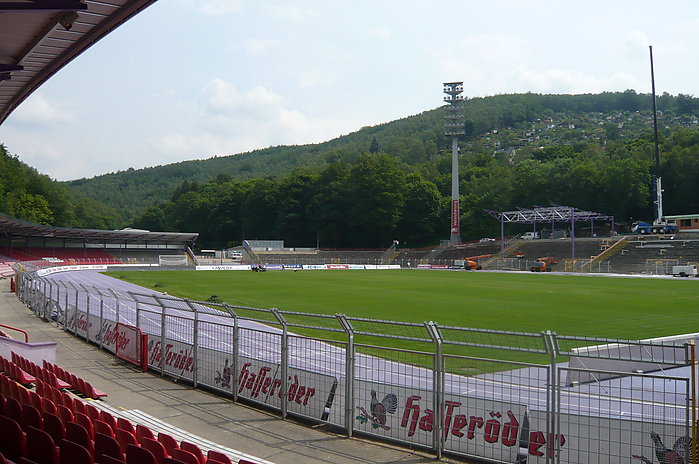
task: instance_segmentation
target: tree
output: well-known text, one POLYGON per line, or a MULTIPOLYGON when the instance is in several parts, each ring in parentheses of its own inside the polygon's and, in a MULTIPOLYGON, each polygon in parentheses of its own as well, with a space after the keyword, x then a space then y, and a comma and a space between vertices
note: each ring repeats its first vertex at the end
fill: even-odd
POLYGON ((377 154, 380 150, 380 147, 378 142, 375 136, 374 136, 371 143, 369 151, 373 154, 377 154))

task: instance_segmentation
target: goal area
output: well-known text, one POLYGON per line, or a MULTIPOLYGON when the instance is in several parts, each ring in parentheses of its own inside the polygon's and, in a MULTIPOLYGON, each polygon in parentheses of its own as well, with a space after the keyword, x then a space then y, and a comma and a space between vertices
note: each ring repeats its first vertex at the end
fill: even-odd
POLYGON ((183 254, 181 255, 158 255, 158 261, 159 265, 164 266, 184 266, 188 265, 188 257, 183 254))

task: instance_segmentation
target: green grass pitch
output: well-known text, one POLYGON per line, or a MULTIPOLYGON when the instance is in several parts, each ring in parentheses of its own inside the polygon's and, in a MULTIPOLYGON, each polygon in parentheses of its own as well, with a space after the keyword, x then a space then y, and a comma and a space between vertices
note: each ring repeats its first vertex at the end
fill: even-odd
POLYGON ((559 334, 626 339, 640 339, 695 332, 699 331, 699 279, 672 280, 503 273, 396 270, 373 270, 363 271, 343 270, 313 271, 270 271, 263 273, 236 271, 150 271, 108 274, 139 285, 167 292, 172 295, 203 301, 214 295, 229 304, 262 308, 276 307, 282 310, 328 314, 342 313, 357 317, 414 322, 434 321, 442 325, 529 332, 554 331, 559 334))

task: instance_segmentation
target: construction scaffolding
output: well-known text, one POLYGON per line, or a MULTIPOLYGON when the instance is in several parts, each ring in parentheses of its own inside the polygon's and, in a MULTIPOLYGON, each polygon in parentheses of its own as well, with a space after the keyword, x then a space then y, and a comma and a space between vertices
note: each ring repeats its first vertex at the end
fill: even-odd
POLYGON ((557 205, 547 207, 540 207, 536 206, 532 209, 519 208, 514 211, 507 211, 501 212, 485 209, 487 213, 500 221, 501 239, 501 254, 504 259, 504 245, 505 241, 504 232, 504 223, 533 224, 533 230, 536 236, 536 228, 537 224, 546 223, 551 224, 553 229, 556 223, 565 223, 570 225, 571 239, 571 259, 575 260, 575 222, 590 222, 592 231, 594 231, 594 221, 611 222, 611 227, 612 233, 615 233, 615 221, 614 216, 604 214, 580 209, 574 207, 557 205))

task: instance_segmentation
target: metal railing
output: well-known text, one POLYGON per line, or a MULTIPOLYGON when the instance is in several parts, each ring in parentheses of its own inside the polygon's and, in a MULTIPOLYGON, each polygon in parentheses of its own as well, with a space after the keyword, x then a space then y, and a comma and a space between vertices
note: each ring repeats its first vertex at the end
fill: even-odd
MULTIPOLYGON (((152 371, 213 389, 235 400, 244 400, 278 410, 282 418, 292 415, 342 428, 349 437, 360 434, 431 450, 439 458, 445 453, 497 462, 545 462, 566 463, 619 462, 632 456, 653 456, 655 433, 669 444, 694 436, 694 408, 695 362, 693 341, 677 342, 616 340, 558 335, 551 332, 533 333, 489 330, 443 325, 433 322, 418 323, 283 311, 186 300, 156 293, 132 293, 115 288, 93 287, 21 272, 18 281, 18 296, 36 315, 114 353, 116 323, 138 326, 148 337, 148 365, 152 371), (685 375, 675 375, 672 369, 689 368, 685 375)), ((684 462, 689 462, 694 449, 684 448, 684 462)))

